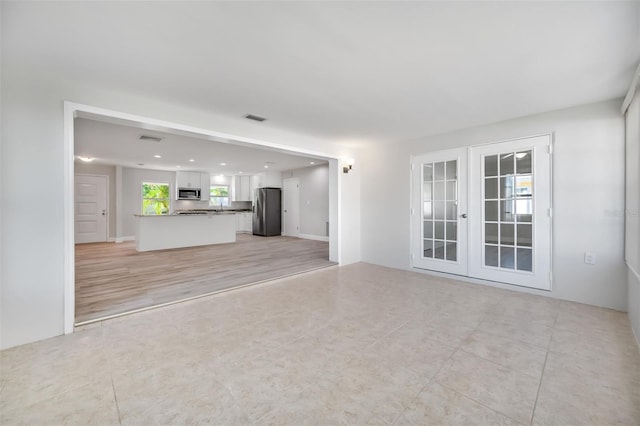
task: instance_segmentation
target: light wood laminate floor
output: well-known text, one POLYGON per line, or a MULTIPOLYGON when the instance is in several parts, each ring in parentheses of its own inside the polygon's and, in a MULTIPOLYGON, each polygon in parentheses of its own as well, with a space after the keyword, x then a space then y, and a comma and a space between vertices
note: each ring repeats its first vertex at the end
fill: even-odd
POLYGON ((290 237, 261 237, 245 234, 238 234, 236 243, 144 252, 136 252, 135 242, 80 244, 76 245, 76 324, 109 316, 211 293, 222 290, 335 265, 329 261, 329 243, 290 237))

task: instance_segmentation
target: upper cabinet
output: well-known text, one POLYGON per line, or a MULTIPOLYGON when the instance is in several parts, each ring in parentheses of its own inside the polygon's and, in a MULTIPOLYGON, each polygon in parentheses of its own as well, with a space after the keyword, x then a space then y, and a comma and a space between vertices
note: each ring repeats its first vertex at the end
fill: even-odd
POLYGON ((254 188, 269 187, 278 188, 282 188, 282 177, 281 172, 276 172, 268 171, 253 176, 253 180, 254 188))
POLYGON ((209 201, 210 199, 210 194, 211 178, 209 174, 207 173, 201 173, 201 201, 209 201))
POLYGON ((177 171, 176 174, 176 200, 178 193, 178 189, 182 188, 195 189, 201 189, 201 201, 209 201, 210 197, 210 176, 208 173, 177 171))
POLYGON ((176 188, 196 188, 200 189, 202 184, 201 173, 197 172, 176 171, 176 188))
POLYGON ((252 201, 252 176, 244 175, 239 175, 234 177, 234 201, 252 201))

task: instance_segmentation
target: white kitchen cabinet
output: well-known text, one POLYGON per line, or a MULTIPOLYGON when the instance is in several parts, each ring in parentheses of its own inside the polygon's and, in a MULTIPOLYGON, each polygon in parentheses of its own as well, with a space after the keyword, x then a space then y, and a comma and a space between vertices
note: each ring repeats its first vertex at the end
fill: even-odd
MULTIPOLYGON (((267 181, 266 180, 266 174, 260 173, 262 174, 253 175, 251 180, 252 182, 252 188, 254 189, 264 187, 263 180, 267 181)), ((253 195, 252 193, 252 197, 253 199, 253 195)))
POLYGON ((252 212, 239 212, 235 214, 236 218, 236 232, 251 233, 252 231, 252 212))
POLYGON ((282 176, 280 172, 267 171, 269 172, 264 172, 254 175, 253 179, 254 189, 263 187, 282 188, 282 176))
POLYGON ((209 201, 210 199, 210 194, 211 178, 209 174, 207 173, 201 173, 201 201, 209 201))
POLYGON ((234 177, 234 201, 252 201, 252 176, 246 175, 239 175, 234 177))
POLYGON ((178 171, 176 174, 176 188, 201 188, 202 183, 201 178, 201 173, 197 172, 191 172, 178 171))
POLYGON ((244 228, 246 232, 251 233, 252 231, 253 213, 251 212, 246 212, 242 214, 244 215, 244 228))

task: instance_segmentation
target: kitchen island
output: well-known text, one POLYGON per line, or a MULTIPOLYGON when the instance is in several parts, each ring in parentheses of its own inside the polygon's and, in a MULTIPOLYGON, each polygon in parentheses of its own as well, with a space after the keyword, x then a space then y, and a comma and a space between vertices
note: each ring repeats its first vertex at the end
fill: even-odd
POLYGON ((135 235, 137 251, 147 251, 236 242, 236 221, 235 214, 230 212, 210 212, 206 214, 144 215, 135 215, 135 235))

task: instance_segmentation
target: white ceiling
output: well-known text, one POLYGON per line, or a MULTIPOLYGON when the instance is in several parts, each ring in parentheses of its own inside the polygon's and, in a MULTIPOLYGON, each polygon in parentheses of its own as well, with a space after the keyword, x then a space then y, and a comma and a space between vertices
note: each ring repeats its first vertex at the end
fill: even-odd
POLYGON ((74 124, 74 149, 77 161, 79 156, 94 158, 94 164, 122 165, 128 167, 164 170, 198 171, 225 175, 254 174, 266 171, 281 171, 326 164, 327 160, 287 154, 280 152, 253 148, 170 133, 148 130, 137 127, 110 123, 83 118, 76 118, 74 124), (163 137, 160 142, 139 140, 141 135, 158 136, 163 137))
POLYGON ((29 67, 110 90, 124 91, 238 118, 249 112, 270 118, 262 124, 336 141, 404 141, 451 130, 623 96, 640 57, 638 2, 165 2, 130 2, 27 2, 2 4, 4 25, 29 25, 31 36, 6 44, 17 52, 12 58, 29 62, 29 67))

